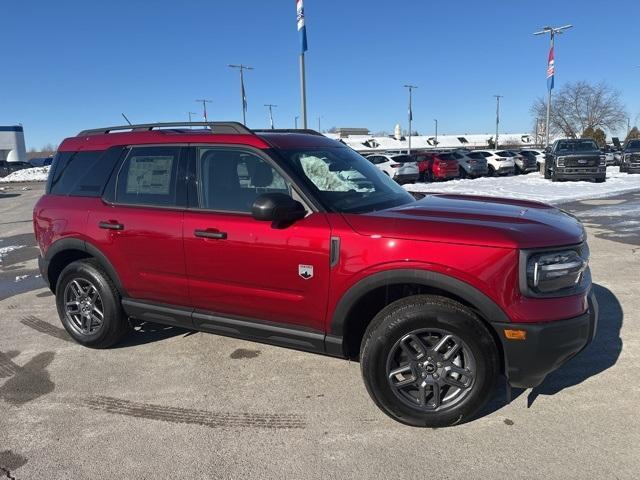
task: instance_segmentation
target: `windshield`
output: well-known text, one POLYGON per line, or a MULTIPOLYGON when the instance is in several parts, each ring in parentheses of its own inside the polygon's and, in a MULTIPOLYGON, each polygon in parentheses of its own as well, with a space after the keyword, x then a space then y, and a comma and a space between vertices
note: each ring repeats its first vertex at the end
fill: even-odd
POLYGON ((280 153, 327 208, 332 211, 347 213, 364 213, 389 208, 414 202, 415 200, 409 193, 366 159, 348 147, 322 147, 315 149, 281 150, 280 153))
POLYGON ((640 140, 633 140, 628 142, 626 149, 640 149, 640 140))
POLYGON ((593 140, 573 140, 571 141, 559 141, 557 147, 557 152, 581 152, 594 151, 599 150, 597 146, 593 140))
POLYGON ((406 163, 415 162, 415 159, 408 155, 396 155, 391 157, 392 161, 398 163, 406 163))

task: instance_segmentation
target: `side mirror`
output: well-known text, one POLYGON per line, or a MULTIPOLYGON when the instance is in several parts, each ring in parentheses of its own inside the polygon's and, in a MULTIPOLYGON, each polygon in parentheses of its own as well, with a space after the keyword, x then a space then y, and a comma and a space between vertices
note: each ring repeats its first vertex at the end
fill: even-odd
POLYGON ((257 197, 253 203, 251 211, 254 219, 262 221, 270 221, 277 224, 290 224, 305 217, 307 212, 303 205, 288 195, 281 193, 266 193, 257 197))
POLYGON ((544 149, 544 153, 547 154, 551 153, 551 147, 547 147, 544 149))

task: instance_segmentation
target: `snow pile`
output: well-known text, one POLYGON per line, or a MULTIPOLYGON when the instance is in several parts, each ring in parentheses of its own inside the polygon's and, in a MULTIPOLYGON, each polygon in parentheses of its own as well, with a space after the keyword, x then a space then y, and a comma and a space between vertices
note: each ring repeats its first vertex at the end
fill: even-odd
POLYGON ((476 179, 468 179, 454 180, 442 183, 420 183, 404 185, 409 192, 433 192, 489 196, 541 201, 546 203, 557 204, 587 199, 607 197, 634 190, 640 190, 640 175, 632 175, 619 172, 619 167, 607 167, 607 181, 603 183, 580 181, 554 182, 545 179, 539 171, 525 175, 505 177, 484 177, 476 179))
POLYGON ((24 244, 19 246, 14 246, 0 247, 0 265, 1 265, 4 258, 7 254, 15 250, 22 248, 24 248, 24 244))
POLYGON ((19 182, 29 182, 46 181, 49 173, 50 166, 46 166, 42 167, 38 167, 25 169, 14 172, 5 177, 0 178, 0 183, 19 182))

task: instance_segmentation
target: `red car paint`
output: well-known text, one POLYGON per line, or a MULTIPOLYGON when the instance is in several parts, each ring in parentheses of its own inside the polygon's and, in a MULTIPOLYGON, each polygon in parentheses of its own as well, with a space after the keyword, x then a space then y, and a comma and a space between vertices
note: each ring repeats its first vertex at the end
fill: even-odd
POLYGON ((418 163, 420 173, 422 178, 429 180, 445 180, 459 177, 459 166, 457 161, 453 160, 448 161, 443 159, 436 153, 420 153, 413 155, 418 163))

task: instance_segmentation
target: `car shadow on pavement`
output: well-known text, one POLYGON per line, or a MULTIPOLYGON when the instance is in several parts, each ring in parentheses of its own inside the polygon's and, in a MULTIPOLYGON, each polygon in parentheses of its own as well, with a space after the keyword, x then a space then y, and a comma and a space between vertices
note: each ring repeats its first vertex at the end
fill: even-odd
MULTIPOLYGON (((599 374, 614 365, 617 361, 622 350, 622 341, 620 335, 624 314, 622 307, 617 298, 609 289, 594 283, 593 290, 599 305, 599 320, 594 340, 587 348, 560 368, 548 375, 542 384, 532 389, 527 398, 527 405, 530 409, 539 395, 554 395, 565 389, 579 384, 591 377, 599 374)), ((491 400, 474 418, 484 417, 502 408, 508 403, 507 399, 506 382, 502 381, 495 391, 491 400)), ((525 389, 513 389, 511 399, 517 398, 524 393, 525 389)))
POLYGON ((187 336, 197 332, 182 328, 131 319, 133 327, 133 331, 122 340, 111 348, 128 348, 164 340, 180 335, 187 336))

